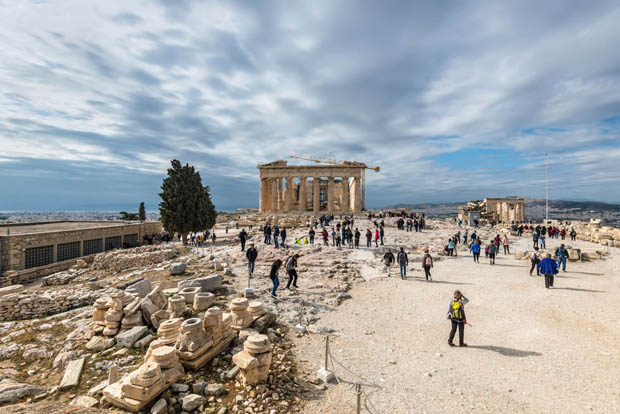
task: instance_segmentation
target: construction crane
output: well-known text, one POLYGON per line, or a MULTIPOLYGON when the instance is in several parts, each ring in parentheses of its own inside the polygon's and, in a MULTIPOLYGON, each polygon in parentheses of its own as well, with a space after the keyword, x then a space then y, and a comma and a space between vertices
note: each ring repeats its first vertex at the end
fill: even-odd
POLYGON ((336 160, 332 158, 324 159, 320 159, 316 157, 294 154, 293 154, 288 157, 291 158, 309 161, 331 165, 340 165, 345 166, 356 167, 360 168, 361 172, 361 184, 362 192, 361 197, 362 203, 362 207, 365 208, 365 182, 366 180, 365 173, 366 169, 373 170, 376 172, 380 172, 380 166, 372 167, 368 167, 365 163, 361 162, 351 161, 344 161, 336 160))

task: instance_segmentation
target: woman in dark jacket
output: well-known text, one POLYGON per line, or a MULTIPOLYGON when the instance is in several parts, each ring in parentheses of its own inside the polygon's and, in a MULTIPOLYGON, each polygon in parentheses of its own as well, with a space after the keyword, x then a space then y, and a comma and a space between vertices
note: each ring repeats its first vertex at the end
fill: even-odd
POLYGON ((276 291, 279 285, 279 281, 278 274, 279 270, 282 265, 282 260, 278 259, 272 264, 270 274, 270 280, 271 278, 273 284, 273 288, 271 293, 273 297, 277 297, 276 291))

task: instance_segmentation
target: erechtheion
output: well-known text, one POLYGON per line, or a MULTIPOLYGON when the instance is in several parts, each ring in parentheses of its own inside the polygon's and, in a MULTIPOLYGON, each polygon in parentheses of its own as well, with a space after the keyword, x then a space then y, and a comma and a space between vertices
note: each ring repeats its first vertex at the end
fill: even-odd
POLYGON ((471 201, 465 206, 459 207, 459 218, 467 222, 470 212, 479 212, 481 217, 490 221, 509 223, 517 222, 521 222, 525 220, 524 210, 525 202, 523 198, 512 197, 510 198, 486 198, 482 201, 471 201))

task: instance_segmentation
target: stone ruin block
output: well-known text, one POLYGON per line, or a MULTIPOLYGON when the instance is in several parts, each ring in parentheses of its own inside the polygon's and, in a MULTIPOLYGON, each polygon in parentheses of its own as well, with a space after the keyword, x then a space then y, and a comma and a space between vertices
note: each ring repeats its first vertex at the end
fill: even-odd
POLYGON ((195 295, 201 291, 201 287, 185 287, 181 289, 180 289, 178 293, 178 295, 183 296, 185 300, 185 302, 189 304, 193 304, 195 295))
POLYGON ((202 292, 210 292, 222 288, 222 275, 218 274, 199 278, 180 281, 178 284, 178 288, 181 289, 187 287, 200 287, 202 292))
POLYGON ((199 312, 204 311, 211 307, 215 300, 215 295, 209 292, 198 292, 194 297, 193 307, 195 311, 199 312))
POLYGON ((231 301, 230 307, 232 315, 231 314, 232 320, 231 325, 233 329, 238 330, 249 327, 253 321, 252 314, 248 310, 249 305, 249 301, 245 298, 236 298, 231 301))
POLYGON ((233 356, 233 361, 239 368, 241 372, 241 380, 244 385, 254 385, 266 382, 269 374, 269 370, 272 357, 272 350, 270 342, 267 336, 259 334, 249 336, 244 343, 244 350, 238 353, 233 356))
POLYGON ((108 385, 103 391, 105 399, 113 405, 119 408, 133 412, 139 412, 154 400, 172 384, 180 379, 185 372, 176 355, 174 348, 167 346, 161 346, 152 352, 149 358, 139 368, 115 383, 108 385))
POLYGON ((127 293, 131 293, 135 294, 141 298, 146 297, 152 290, 151 284, 149 279, 142 279, 128 286, 125 290, 127 293))

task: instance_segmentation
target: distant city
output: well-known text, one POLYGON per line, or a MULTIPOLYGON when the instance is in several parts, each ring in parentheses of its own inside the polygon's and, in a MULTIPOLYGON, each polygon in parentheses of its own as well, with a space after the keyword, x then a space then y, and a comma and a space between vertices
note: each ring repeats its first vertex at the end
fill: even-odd
MULTIPOLYGON (((121 214, 110 212, 24 212, 17 211, 13 212, 0 212, 0 224, 7 222, 19 223, 26 222, 66 221, 92 221, 121 220, 121 214)), ((160 217, 159 213, 147 212, 146 217, 148 221, 157 221, 160 217)))

